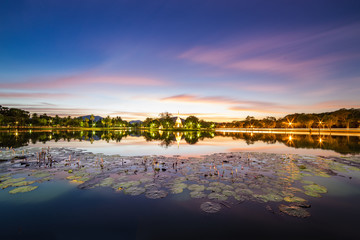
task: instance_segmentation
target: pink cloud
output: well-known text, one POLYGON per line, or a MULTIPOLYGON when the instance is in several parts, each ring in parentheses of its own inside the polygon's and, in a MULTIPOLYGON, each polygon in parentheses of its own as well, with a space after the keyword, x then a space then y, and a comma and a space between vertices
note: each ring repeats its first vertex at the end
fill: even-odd
POLYGON ((359 39, 360 24, 354 24, 327 30, 316 28, 305 31, 300 31, 283 34, 264 36, 265 35, 245 39, 240 37, 235 41, 226 42, 221 45, 211 46, 197 46, 182 53, 177 57, 196 63, 206 64, 224 69, 230 69, 242 72, 268 73, 288 76, 298 79, 313 81, 327 77, 336 71, 338 64, 346 61, 360 58, 360 54, 353 53, 348 50, 339 51, 335 50, 341 41, 359 39), (318 50, 325 46, 329 49, 326 54, 318 50))
POLYGON ((163 101, 187 102, 196 103, 210 104, 231 105, 241 106, 243 108, 256 108, 254 107, 263 108, 267 108, 271 107, 276 108, 280 106, 277 103, 259 101, 247 100, 241 100, 235 99, 219 96, 209 96, 205 97, 193 95, 181 94, 182 95, 177 95, 164 98, 160 99, 163 101))

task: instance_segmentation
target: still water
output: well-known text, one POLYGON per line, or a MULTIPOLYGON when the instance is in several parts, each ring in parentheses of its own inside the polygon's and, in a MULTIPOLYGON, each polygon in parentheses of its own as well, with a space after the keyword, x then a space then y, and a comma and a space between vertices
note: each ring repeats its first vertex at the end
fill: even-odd
POLYGON ((249 132, 238 133, 215 131, 211 132, 205 131, 174 132, 170 131, 26 131, 20 132, 10 131, 0 131, 0 148, 28 146, 51 147, 72 147, 84 149, 97 153, 118 154, 126 156, 143 155, 194 155, 209 154, 219 152, 246 151, 303 154, 330 155, 353 154, 360 154, 360 135, 336 136, 337 135, 307 134, 296 134, 290 132, 286 134, 276 134, 249 132))
POLYGON ((205 132, 147 132, 125 131, 91 132, 79 131, 20 132, 0 132, 1 161, 0 166, 0 239, 241 239, 358 239, 358 220, 360 212, 360 181, 359 166, 360 136, 338 136, 279 134, 205 132), (53 166, 37 161, 41 150, 56 161, 53 166), (37 188, 32 191, 11 194, 23 186, 37 188), (207 203, 212 203, 211 208, 205 208, 207 203), (27 156, 26 162, 22 157, 27 156))

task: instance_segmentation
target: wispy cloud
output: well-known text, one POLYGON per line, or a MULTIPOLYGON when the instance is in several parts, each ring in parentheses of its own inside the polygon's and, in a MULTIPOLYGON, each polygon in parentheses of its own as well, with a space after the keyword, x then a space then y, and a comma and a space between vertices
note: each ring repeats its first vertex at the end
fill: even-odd
POLYGON ((41 92, 33 93, 15 92, 9 92, 3 93, 5 92, 0 92, 0 98, 6 99, 9 98, 24 98, 43 99, 56 98, 60 98, 75 97, 71 94, 63 93, 45 93, 41 92))
POLYGON ((232 105, 243 106, 243 108, 256 108, 254 107, 260 108, 279 107, 279 105, 275 103, 269 102, 258 101, 248 100, 241 100, 230 98, 219 96, 207 96, 207 97, 192 95, 184 94, 180 94, 182 95, 176 95, 168 97, 162 98, 161 101, 165 101, 186 102, 194 103, 209 104, 232 105))
POLYGON ((356 101, 346 100, 340 100, 324 101, 311 104, 286 104, 288 103, 279 104, 274 102, 270 102, 247 100, 242 100, 230 98, 219 96, 211 96, 207 97, 192 95, 183 94, 179 95, 176 95, 160 99, 163 101, 170 101, 190 103, 195 103, 206 104, 210 105, 217 104, 224 105, 225 108, 231 111, 238 112, 256 113, 258 115, 269 115, 274 114, 278 116, 296 112, 320 112, 326 110, 335 110, 343 107, 352 108, 359 108, 360 106, 356 101))
POLYGON ((322 29, 318 28, 304 31, 292 32, 284 34, 256 37, 227 42, 216 46, 198 46, 182 53, 177 57, 197 63, 206 64, 225 69, 230 69, 238 71, 247 72, 266 73, 289 76, 297 79, 307 77, 316 78, 329 76, 336 70, 337 64, 342 63, 349 60, 360 59, 360 54, 354 53, 352 49, 347 47, 339 49, 339 44, 343 44, 344 41, 351 41, 354 46, 355 39, 360 40, 360 23, 329 29, 322 29))

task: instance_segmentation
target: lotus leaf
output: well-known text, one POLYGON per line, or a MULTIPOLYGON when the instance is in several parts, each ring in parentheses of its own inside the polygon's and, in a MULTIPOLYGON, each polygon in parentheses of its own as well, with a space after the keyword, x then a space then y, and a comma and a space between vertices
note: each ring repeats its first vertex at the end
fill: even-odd
POLYGON ((252 195, 253 193, 253 191, 249 189, 244 189, 239 188, 235 189, 235 192, 238 194, 243 194, 252 195))
POLYGON ((309 196, 316 197, 321 197, 321 196, 318 192, 310 191, 305 191, 305 194, 309 196))
POLYGON ((221 188, 224 190, 234 190, 234 187, 230 185, 225 185, 225 186, 221 188))
POLYGON ((225 184, 224 183, 216 182, 211 182, 209 185, 209 186, 214 187, 220 187, 221 188, 225 186, 225 184))
POLYGON ((11 178, 9 179, 8 179, 0 184, 0 188, 4 189, 9 187, 14 186, 12 185, 18 182, 24 181, 27 178, 11 178))
POLYGON ((224 195, 228 197, 234 196, 237 194, 233 191, 229 190, 225 190, 221 193, 224 195))
POLYGON ((182 193, 184 189, 180 187, 172 187, 170 190, 172 194, 177 194, 182 193))
POLYGON ((204 212, 211 213, 215 213, 221 210, 221 205, 217 203, 211 202, 205 202, 200 205, 200 207, 204 212))
POLYGON ((34 183, 36 181, 20 181, 22 182, 17 182, 13 184, 12 183, 12 187, 17 187, 26 186, 34 183))
POLYGON ((194 191, 190 192, 191 199, 192 198, 205 198, 206 196, 207 195, 203 192, 197 191, 194 191))
POLYGON ((328 192, 327 191, 326 187, 316 184, 310 184, 312 185, 307 185, 303 186, 304 189, 311 192, 324 193, 328 192))
POLYGON ((124 190, 125 195, 126 194, 133 195, 131 196, 136 196, 141 194, 145 192, 145 188, 137 187, 130 187, 124 190))
POLYGON ((147 184, 144 186, 146 190, 152 190, 152 189, 156 190, 162 187, 161 186, 161 185, 153 183, 148 183, 150 184, 147 184))
POLYGON ((147 191, 145 195, 147 198, 154 199, 163 198, 167 196, 167 192, 162 190, 149 190, 151 191, 147 191))
POLYGON ((188 189, 192 191, 197 191, 199 192, 205 190, 205 187, 202 185, 194 184, 192 184, 188 186, 188 189))
POLYGON ((232 183, 233 187, 238 188, 243 188, 244 189, 245 188, 246 190, 247 186, 247 185, 243 183, 233 183, 233 185, 232 183))
POLYGON ((293 197, 291 196, 286 196, 285 198, 284 196, 284 201, 289 202, 305 202, 306 200, 302 198, 294 196, 293 197))
POLYGON ((281 204, 279 207, 279 209, 280 211, 285 213, 291 216, 303 218, 311 216, 310 215, 310 213, 305 210, 305 209, 298 206, 289 206, 281 204))
POLYGON ((235 195, 234 198, 238 201, 242 202, 248 199, 244 196, 242 195, 235 195))
POLYGON ((11 194, 22 193, 23 193, 32 191, 38 188, 38 186, 21 186, 23 187, 19 187, 14 189, 8 192, 11 194))
POLYGON ((283 200, 284 199, 280 196, 276 194, 270 193, 269 194, 259 195, 255 195, 253 196, 264 201, 265 202, 269 201, 274 202, 279 202, 283 200))
POLYGON ((114 183, 114 179, 109 177, 110 178, 106 178, 100 182, 99 186, 104 187, 108 187, 110 186, 114 183))
POLYGON ((325 177, 329 177, 331 176, 326 173, 321 171, 320 172, 316 172, 315 174, 316 176, 325 177))
POLYGON ((214 193, 210 193, 208 196, 209 199, 211 200, 215 200, 215 199, 220 201, 224 201, 228 199, 228 197, 222 194, 217 193, 213 192, 214 193))

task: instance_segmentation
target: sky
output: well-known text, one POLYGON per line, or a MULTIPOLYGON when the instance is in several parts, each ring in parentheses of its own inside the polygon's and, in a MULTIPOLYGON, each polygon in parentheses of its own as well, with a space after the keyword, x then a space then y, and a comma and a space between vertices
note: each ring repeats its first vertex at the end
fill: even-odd
POLYGON ((1 0, 0 5, 0 105, 24 109, 32 113, 36 112, 62 116, 78 116, 90 114, 115 117, 119 116, 127 120, 143 119, 157 116, 162 112, 179 113, 183 117, 194 115, 206 120, 217 121, 241 120, 249 115, 258 118, 269 116, 281 117, 294 112, 316 113, 331 111, 341 108, 360 108, 360 1, 304 0, 223 1, 203 0, 123 1, 91 0, 25 1, 1 0))

